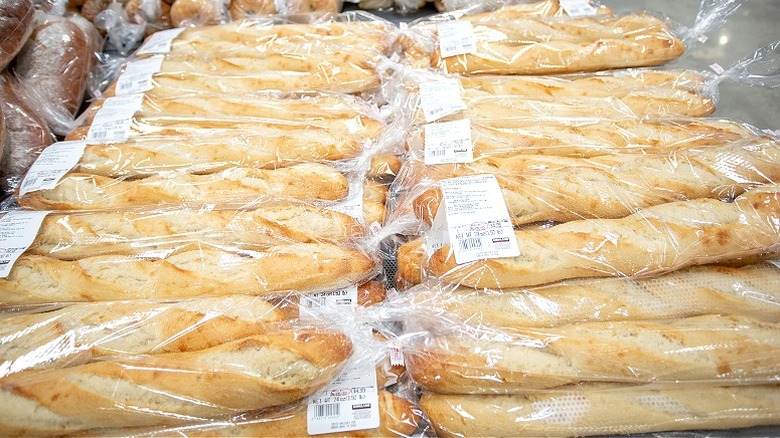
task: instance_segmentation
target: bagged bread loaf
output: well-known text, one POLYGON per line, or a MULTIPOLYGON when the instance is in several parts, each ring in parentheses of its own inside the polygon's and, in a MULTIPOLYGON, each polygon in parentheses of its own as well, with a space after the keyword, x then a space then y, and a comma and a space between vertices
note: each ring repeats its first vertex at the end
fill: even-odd
POLYGON ((273 331, 276 323, 286 320, 286 315, 272 303, 252 296, 235 295, 217 298, 200 298, 171 303, 148 301, 89 303, 72 304, 60 309, 38 313, 6 313, 1 316, 0 375, 5 376, 27 370, 71 367, 115 356, 197 351, 249 336, 273 331))
POLYGON ((738 267, 709 265, 686 268, 655 277, 570 280, 545 286, 525 289, 491 290, 476 290, 465 287, 454 288, 434 283, 427 283, 414 288, 403 295, 398 306, 406 311, 417 309, 427 315, 440 315, 448 320, 480 326, 500 327, 506 330, 551 327, 582 322, 669 319, 711 314, 725 314, 752 318, 762 321, 780 323, 780 270, 772 262, 738 267))
POLYGON ((171 22, 174 27, 180 27, 216 25, 227 21, 230 19, 227 8, 227 2, 220 0, 175 0, 171 6, 170 12, 171 22))
MULTIPOLYGON (((449 177, 493 173, 499 182, 512 223, 518 225, 541 221, 563 222, 587 218, 622 218, 646 207, 680 200, 704 198, 732 199, 752 187, 780 181, 780 144, 772 142, 760 142, 753 144, 737 144, 723 148, 708 148, 698 151, 681 151, 668 155, 605 155, 588 159, 526 155, 507 157, 493 157, 463 165, 442 165, 431 171, 432 175, 449 177), (583 184, 587 184, 588 190, 583 190, 583 184)), ((430 225, 442 200, 441 190, 433 187, 414 200, 415 214, 430 225)))
POLYGON ((235 209, 195 209, 177 208, 150 210, 143 209, 118 212, 102 211, 50 213, 44 218, 36 236, 25 253, 69 260, 100 255, 135 255, 147 252, 171 250, 194 243, 207 243, 262 250, 273 246, 297 243, 317 243, 342 244, 359 239, 365 233, 358 221, 344 214, 301 202, 268 199, 264 202, 235 209))
POLYGON ((231 416, 244 411, 282 405, 301 399, 328 383, 336 377, 352 352, 352 345, 345 333, 326 329, 300 328, 255 335, 201 350, 112 359, 59 369, 22 372, 0 379, 0 395, 4 406, 12 407, 0 424, 3 435, 54 435, 101 427, 121 427, 175 425, 198 419, 205 420, 231 416))
POLYGON ((65 175, 53 189, 45 189, 26 193, 19 201, 25 207, 46 210, 86 210, 124 208, 139 206, 164 206, 168 205, 214 203, 219 205, 248 202, 268 196, 305 200, 335 201, 345 198, 349 191, 347 177, 332 167, 319 164, 299 164, 294 166, 273 170, 236 167, 208 175, 197 175, 172 172, 135 180, 113 179, 95 175, 72 173, 65 175))
MULTIPOLYGON (((551 117, 541 118, 513 118, 471 120, 471 133, 474 159, 497 155, 532 154, 580 157, 592 157, 600 155, 619 153, 667 153, 679 150, 729 145, 734 142, 759 137, 756 130, 744 124, 728 120, 694 119, 654 119, 648 120, 576 118, 551 117)), ((421 156, 425 138, 423 130, 419 130, 410 137, 409 146, 421 156)))
POLYGON ((274 246, 262 251, 210 245, 206 243, 192 243, 169 250, 129 255, 105 255, 85 257, 70 261, 49 256, 23 255, 17 259, 7 277, 0 280, 0 292, 2 305, 46 303, 51 302, 186 298, 208 296, 220 296, 238 293, 256 295, 293 290, 306 291, 336 289, 365 281, 374 274, 374 260, 354 246, 339 246, 323 243, 300 243, 274 246))
POLYGON ((23 92, 12 75, 7 72, 0 76, 0 99, 3 103, 0 107, 3 113, 6 128, 5 132, 3 154, 0 164, 2 168, 2 176, 0 180, 0 188, 7 192, 11 191, 19 185, 25 173, 45 147, 52 143, 54 139, 45 122, 40 116, 35 109, 31 108, 22 97, 23 92))
POLYGON ((81 104, 86 90, 88 76, 95 56, 94 49, 93 36, 88 34, 75 22, 67 18, 52 17, 36 28, 31 37, 21 51, 15 65, 15 71, 20 83, 41 105, 41 112, 51 129, 58 134, 62 135, 66 134, 81 104))
POLYGON ((658 388, 628 386, 602 389, 572 388, 569 392, 506 396, 446 395, 425 393, 419 402, 421 407, 440 437, 493 436, 554 436, 624 434, 679 430, 727 429, 780 423, 780 392, 776 385, 750 386, 699 386, 669 386, 658 388))
MULTIPOLYGON (((675 202, 647 208, 622 219, 597 219, 573 221, 544 229, 516 230, 515 234, 520 250, 520 256, 483 260, 457 266, 449 245, 437 250, 423 266, 427 272, 448 282, 478 288, 510 288, 532 286, 576 277, 604 277, 659 273, 692 265, 727 261, 747 256, 768 256, 777 251, 780 237, 776 223, 780 199, 776 185, 751 189, 730 202, 708 199, 675 202)), ((415 257, 406 257, 403 264, 399 255, 399 277, 411 282, 419 279, 420 267, 414 265, 415 257)), ((410 242, 402 253, 413 253, 421 244, 410 242)))
POLYGON ((0 43, 0 69, 4 69, 14 58, 21 49, 29 37, 34 27, 34 15, 35 11, 33 2, 30 0, 4 0, 0 6, 0 29, 2 36, 0 43))
POLYGON ((407 365, 414 380, 429 390, 441 393, 502 394, 520 393, 545 389, 565 389, 569 385, 590 382, 648 383, 717 382, 724 384, 761 384, 775 381, 779 370, 775 360, 780 348, 777 335, 780 325, 744 317, 725 315, 705 315, 676 320, 600 322, 583 323, 544 329, 528 328, 481 336, 458 333, 433 337, 408 348, 407 365))
MULTIPOLYGON (((227 421, 221 421, 210 424, 195 424, 188 426, 152 429, 140 428, 117 430, 98 429, 77 434, 77 436, 117 436, 130 435, 144 437, 178 434, 194 437, 244 436, 249 437, 297 437, 308 436, 307 427, 307 406, 301 402, 292 405, 248 413, 227 421)), ((380 427, 372 429, 321 434, 325 438, 348 437, 375 437, 408 436, 414 433, 421 421, 421 416, 418 408, 407 400, 388 391, 378 391, 379 403, 380 427)))
POLYGON ((450 73, 485 74, 549 74, 604 70, 615 68, 650 66, 661 64, 675 59, 682 55, 685 49, 683 43, 670 33, 665 22, 649 14, 630 14, 616 17, 578 18, 564 20, 518 19, 511 21, 492 21, 480 22, 473 26, 477 49, 472 53, 444 57, 438 49, 432 54, 431 65, 445 70, 450 73))

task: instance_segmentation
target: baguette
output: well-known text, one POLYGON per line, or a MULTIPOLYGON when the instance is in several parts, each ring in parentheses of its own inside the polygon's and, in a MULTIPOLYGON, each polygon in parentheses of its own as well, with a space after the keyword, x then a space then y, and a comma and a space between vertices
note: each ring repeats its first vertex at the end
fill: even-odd
POLYGON ((731 121, 713 120, 617 120, 565 118, 551 118, 543 119, 526 118, 520 119, 472 120, 472 140, 475 159, 491 155, 535 154, 592 158, 594 156, 617 153, 667 153, 680 150, 728 145, 741 140, 756 139, 757 135, 742 124, 731 121))
POLYGON ((170 256, 154 259, 113 255, 86 257, 75 261, 64 261, 46 256, 24 255, 17 260, 7 278, 0 280, 0 304, 10 305, 78 301, 96 301, 187 298, 236 294, 262 295, 282 291, 308 291, 338 289, 363 281, 373 274, 374 262, 369 256, 354 248, 320 244, 293 244, 273 247, 264 252, 250 251, 233 251, 210 248, 204 245, 195 245, 195 249, 184 248, 170 256))
MULTIPOLYGON (((331 95, 319 95, 309 98, 283 98, 270 95, 250 96, 241 96, 196 94, 172 98, 144 97, 140 111, 135 114, 146 116, 164 115, 171 116, 214 118, 219 117, 233 117, 267 119, 271 121, 278 120, 316 121, 327 120, 350 122, 356 137, 369 138, 376 136, 381 128, 381 123, 362 114, 358 102, 331 95)), ((105 100, 92 102, 87 111, 86 122, 91 124, 95 115, 103 106, 105 100)))
POLYGON ((207 133, 191 133, 164 135, 139 136, 134 139, 120 143, 87 145, 79 162, 72 172, 97 175, 114 178, 138 178, 170 170, 199 174, 215 173, 231 167, 251 167, 261 169, 271 169, 279 167, 286 167, 304 162, 327 162, 355 158, 362 152, 364 146, 353 137, 336 135, 323 129, 305 128, 294 130, 267 129, 264 136, 259 126, 251 132, 244 131, 207 133))
MULTIPOLYGON (((209 425, 196 425, 152 430, 146 429, 115 430, 99 429, 80 433, 76 436, 134 436, 141 437, 162 435, 166 436, 174 434, 191 437, 302 437, 309 436, 307 429, 307 406, 303 402, 293 406, 274 408, 258 412, 247 413, 234 421, 222 421, 209 425)), ((414 433, 421 421, 419 410, 410 402, 387 391, 379 391, 379 405, 380 427, 373 429, 316 435, 328 438, 359 438, 401 436, 410 436, 414 433)))
POLYGON ((658 65, 676 59, 686 50, 682 42, 670 34, 662 21, 648 14, 629 14, 621 17, 593 18, 581 18, 558 22, 553 21, 547 22, 530 18, 508 22, 497 22, 481 23, 474 27, 477 48, 475 53, 442 58, 437 48, 432 57, 432 66, 445 69, 450 73, 486 74, 551 74, 658 65))
POLYGON ((397 288, 403 290, 407 289, 423 281, 423 274, 422 269, 426 256, 424 244, 424 239, 420 238, 409 241, 398 248, 396 253, 397 263, 397 270, 394 282, 397 288))
POLYGON ((305 200, 337 200, 347 197, 349 188, 346 177, 331 167, 319 164, 301 164, 276 170, 264 170, 249 168, 230 168, 212 175, 164 174, 137 180, 110 179, 101 176, 72 173, 65 175, 57 184, 55 188, 27 193, 19 201, 22 206, 36 209, 65 210, 110 209, 134 206, 198 203, 218 203, 251 201, 266 195, 305 200))
POLYGON ((725 261, 739 257, 771 253, 780 243, 780 230, 777 225, 778 213, 780 209, 780 190, 777 185, 749 190, 731 203, 708 199, 701 199, 664 204, 648 208, 625 218, 575 221, 540 230, 515 232, 521 256, 484 260, 457 266, 448 245, 434 252, 428 263, 430 274, 450 282, 477 288, 511 288, 537 285, 571 278, 625 276, 666 272, 687 266, 725 261))
POLYGON ((392 41, 389 37, 393 29, 391 25, 375 21, 371 22, 358 21, 338 22, 334 21, 315 24, 280 24, 270 26, 268 20, 246 19, 215 26, 206 26, 187 29, 174 39, 170 53, 175 55, 181 53, 199 53, 192 48, 197 48, 199 44, 206 44, 218 42, 244 46, 264 48, 274 44, 301 45, 316 43, 332 46, 350 46, 371 47, 383 52, 388 47, 388 43, 392 41))
MULTIPOLYGON (((195 93, 222 93, 226 95, 242 95, 249 92, 264 90, 276 90, 289 92, 310 91, 325 91, 349 93, 358 93, 371 90, 378 87, 381 81, 377 72, 363 61, 343 64, 338 68, 328 63, 321 64, 325 69, 301 72, 297 71, 255 71, 248 68, 252 63, 252 59, 233 58, 229 59, 214 60, 207 64, 203 62, 195 62, 190 65, 180 66, 173 65, 169 70, 175 67, 184 69, 179 71, 172 71, 155 74, 152 81, 153 88, 144 93, 149 96, 172 97, 195 93)), ((343 53, 330 51, 324 54, 338 64, 338 57, 344 58, 343 53)), ((114 96, 117 88, 113 85, 106 90, 106 96, 114 96)))
POLYGON ((410 303, 432 313, 446 312, 447 317, 479 326, 484 325, 509 330, 536 327, 552 327, 583 322, 665 319, 681 318, 707 314, 722 314, 749 317, 768 322, 780 324, 780 270, 770 262, 741 267, 701 266, 686 268, 657 277, 574 280, 525 290, 483 291, 463 287, 452 290, 432 284, 425 284, 410 293, 410 303))
POLYGON ((310 329, 299 329, 252 336, 204 350, 95 362, 69 368, 20 373, 0 379, 0 399, 8 409, 0 422, 0 433, 4 435, 55 435, 99 427, 120 427, 174 425, 197 419, 206 420, 254 409, 261 409, 293 402, 312 393, 335 378, 353 351, 349 337, 340 332, 327 332, 310 329))
POLYGON ((366 224, 370 224, 374 223, 383 224, 385 216, 385 207, 387 195, 389 188, 389 184, 385 184, 374 180, 367 180, 364 182, 363 203, 363 212, 366 224))
MULTIPOLYGON (((500 158, 491 157, 473 163, 453 166, 441 166, 432 172, 438 179, 479 174, 494 174, 501 188, 511 221, 516 226, 538 221, 550 221, 563 222, 587 218, 621 218, 653 205, 698 198, 729 199, 739 195, 751 187, 780 181, 780 144, 765 142, 740 147, 710 148, 695 152, 680 152, 669 156, 653 155, 605 155, 588 159, 526 155, 500 158), (587 191, 583 190, 583 183, 589 187, 587 191)), ((441 189, 432 187, 413 201, 415 214, 430 225, 442 199, 441 189)))
POLYGON ((581 74, 565 76, 495 76, 485 75, 459 78, 459 82, 466 95, 470 93, 486 93, 494 95, 509 95, 552 98, 565 97, 623 97, 639 90, 680 90, 698 94, 705 86, 707 79, 697 72, 688 70, 639 70, 619 71, 618 73, 602 72, 591 74, 581 74))
POLYGON ((433 425, 439 437, 501 436, 558 437, 593 435, 629 434, 676 430, 723 429, 780 424, 780 391, 776 385, 760 386, 671 386, 658 389, 627 387, 604 390, 574 389, 565 393, 504 396, 444 395, 425 393, 420 400, 420 406, 433 425))
POLYGON ((711 100, 688 91, 663 88, 633 90, 622 95, 604 96, 581 95, 575 92, 565 92, 534 95, 512 94, 491 94, 465 91, 462 98, 469 109, 443 119, 447 120, 458 117, 479 118, 490 118, 502 113, 507 117, 550 116, 573 117, 623 118, 693 117, 701 117, 709 115, 715 111, 715 107, 711 100))
POLYGON ((407 365, 414 380, 428 389, 440 393, 507 394, 546 389, 553 389, 586 382, 651 383, 696 382, 718 382, 722 384, 759 384, 774 381, 780 369, 776 359, 780 351, 780 324, 756 321, 748 317, 706 315, 670 321, 632 321, 583 323, 539 330, 534 328, 520 329, 516 337, 503 334, 499 340, 472 339, 466 336, 441 336, 427 341, 407 355, 407 365))
POLYGON ((232 210, 198 210, 182 209, 146 211, 65 213, 53 213, 46 216, 35 239, 25 254, 47 256, 64 260, 71 260, 92 256, 112 254, 117 255, 130 255, 175 248, 193 242, 211 242, 249 249, 265 249, 271 246, 295 243, 319 243, 342 244, 363 236, 363 229, 356 220, 345 214, 302 203, 278 202, 240 211, 232 210))
POLYGON ((246 337, 268 332, 271 323, 287 320, 286 315, 271 303, 251 296, 237 295, 217 298, 202 298, 172 303, 140 302, 77 303, 52 311, 28 314, 9 314, 0 317, 0 377, 26 370, 71 367, 112 356, 171 353, 201 350, 246 337))

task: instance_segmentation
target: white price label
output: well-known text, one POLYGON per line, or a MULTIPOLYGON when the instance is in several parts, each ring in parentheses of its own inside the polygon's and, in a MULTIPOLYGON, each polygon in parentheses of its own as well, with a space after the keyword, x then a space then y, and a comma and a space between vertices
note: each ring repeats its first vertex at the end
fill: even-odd
POLYGON ((26 211, 9 211, 0 220, 0 278, 6 278, 9 274, 14 264, 21 255, 27 250, 34 240, 45 217, 50 212, 46 211, 24 212, 26 211))
POLYGON ((306 321, 316 320, 318 315, 323 309, 343 311, 351 313, 354 312, 358 305, 358 290, 357 286, 351 286, 343 289, 313 293, 301 297, 299 308, 299 318, 306 321))
POLYGON ((312 435, 379 428, 380 425, 376 371, 373 365, 367 361, 362 361, 358 364, 350 364, 341 375, 332 383, 312 397, 307 407, 307 433, 312 435))
POLYGON ((420 103, 427 123, 433 122, 443 117, 450 115, 467 108, 461 97, 461 88, 458 79, 446 79, 444 80, 420 83, 420 103))
POLYGON ((127 64, 124 71, 117 80, 116 85, 116 95, 123 95, 144 92, 153 89, 153 76, 160 71, 164 57, 163 55, 156 55, 149 58, 132 61, 127 64))
POLYGON ((449 163, 468 163, 474 161, 472 140, 471 133, 471 125, 469 119, 464 119, 450 122, 431 123, 424 126, 425 139, 424 148, 424 161, 426 165, 442 164, 449 163))
POLYGON ((444 198, 445 210, 450 246, 454 252, 456 263, 461 264, 483 259, 519 256, 520 253, 512 224, 498 183, 494 175, 475 175, 448 179, 440 181, 444 198))
POLYGON ((443 21, 437 25, 438 32, 439 44, 441 57, 444 58, 461 54, 467 54, 476 52, 476 40, 472 23, 467 21, 443 21))
POLYGON ((580 17, 593 16, 597 14, 597 8, 588 0, 560 0, 560 4, 569 17, 580 17))
POLYGON ((171 50, 172 41, 182 33, 186 29, 182 28, 175 28, 157 32, 151 35, 144 44, 140 47, 136 53, 136 55, 162 54, 169 53, 171 50))
POLYGON ((110 97, 105 100, 102 107, 98 111, 94 118, 87 135, 87 141, 91 143, 97 142, 104 143, 125 141, 129 138, 134 114, 141 109, 144 96, 143 94, 130 94, 130 95, 110 97))
POLYGON ((77 165, 84 152, 86 145, 86 141, 69 141, 55 143, 44 149, 30 168, 23 180, 20 186, 19 195, 22 196, 29 192, 54 188, 61 178, 77 165))
POLYGON ((350 194, 348 198, 331 207, 331 209, 348 215, 354 218, 362 221, 364 219, 363 208, 363 192, 364 190, 362 181, 355 184, 350 184, 350 194))

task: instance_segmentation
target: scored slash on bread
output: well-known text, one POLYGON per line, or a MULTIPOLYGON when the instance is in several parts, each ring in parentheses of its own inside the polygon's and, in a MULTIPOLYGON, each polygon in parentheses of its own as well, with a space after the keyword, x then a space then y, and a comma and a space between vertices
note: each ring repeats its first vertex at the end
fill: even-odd
POLYGON ((68 368, 20 373, 0 379, 0 398, 3 406, 10 407, 0 420, 0 435, 55 435, 99 427, 124 427, 180 424, 199 419, 205 420, 228 416, 246 411, 291 403, 312 393, 336 377, 352 353, 352 345, 348 336, 341 332, 318 329, 296 329, 251 336, 203 350, 100 361, 68 368))
POLYGON ((717 382, 724 384, 744 384, 770 382, 780 370, 776 358, 780 353, 779 324, 730 315, 705 315, 669 321, 638 321, 594 322, 559 326, 554 328, 519 328, 491 340, 488 336, 474 340, 467 335, 433 337, 412 350, 407 358, 407 365, 414 380, 431 391, 443 393, 506 394, 565 387, 585 382, 658 383, 717 382))
POLYGON ((342 173, 329 166, 313 163, 308 163, 272 170, 245 168, 230 168, 211 175, 195 175, 179 173, 163 174, 136 180, 113 179, 95 175, 72 173, 64 176, 53 189, 30 192, 20 198, 20 206, 44 210, 84 210, 124 208, 135 206, 205 203, 249 202, 266 195, 303 200, 319 200, 334 201, 347 197, 349 190, 347 179, 342 173))
POLYGON ((65 261, 46 256, 24 255, 17 260, 8 277, 0 280, 0 303, 7 305, 55 302, 184 298, 238 294, 261 295, 284 291, 309 291, 335 289, 361 282, 373 274, 375 263, 369 256, 355 248, 321 244, 301 244, 275 246, 263 251, 217 249, 204 244, 191 245, 161 259, 159 255, 146 257, 111 255, 87 257, 72 261, 65 261))
POLYGON ((424 394, 419 404, 440 437, 498 436, 529 437, 549 436, 564 437, 570 436, 626 434, 678 430, 727 429, 775 423, 780 420, 780 391, 777 385, 747 386, 682 385, 658 388, 629 386, 620 386, 603 388, 581 387, 564 392, 521 395, 497 395, 493 396, 424 394))

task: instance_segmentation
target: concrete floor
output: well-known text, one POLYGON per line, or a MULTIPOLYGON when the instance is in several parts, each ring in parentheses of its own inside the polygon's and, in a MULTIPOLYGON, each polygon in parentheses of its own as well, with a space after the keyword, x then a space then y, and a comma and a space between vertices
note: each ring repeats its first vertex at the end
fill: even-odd
MULTIPOLYGON (((692 46, 683 58, 670 65, 701 70, 709 70, 709 64, 717 63, 725 68, 742 58, 753 54, 755 49, 780 40, 780 0, 743 0, 743 4, 727 20, 723 25, 710 32, 705 43, 692 46)), ((760 87, 748 87, 730 82, 722 82, 719 88, 720 98, 715 116, 741 120, 763 129, 780 129, 780 87, 772 89, 760 87)), ((645 10, 658 13, 686 26, 693 26, 700 2, 696 0, 601 0, 602 3, 611 7, 618 12, 645 10)), ((774 54, 775 61, 773 67, 775 75, 780 75, 780 47, 774 54)))

